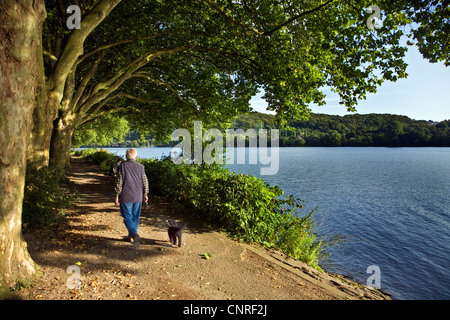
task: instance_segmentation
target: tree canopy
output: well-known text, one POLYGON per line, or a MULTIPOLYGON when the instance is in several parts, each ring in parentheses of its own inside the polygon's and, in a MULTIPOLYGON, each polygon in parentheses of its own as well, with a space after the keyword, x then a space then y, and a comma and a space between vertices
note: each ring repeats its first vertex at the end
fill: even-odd
POLYGON ((259 89, 263 89, 269 110, 276 111, 280 123, 286 123, 289 119, 307 117, 310 103, 325 104, 323 88, 330 87, 339 94, 341 102, 348 110, 355 110, 358 100, 363 99, 385 81, 395 81, 406 76, 406 64, 402 59, 407 49, 400 40, 403 35, 409 37, 408 43, 417 45, 425 57, 433 62, 443 60, 448 64, 448 6, 445 1, 380 1, 382 28, 369 30, 366 22, 372 16, 365 10, 373 3, 369 1, 209 1, 172 1, 131 0, 114 2, 115 8, 110 10, 100 23, 91 30, 82 43, 71 41, 86 28, 92 12, 106 1, 86 1, 80 3, 83 18, 80 30, 68 31, 64 24, 68 17, 64 10, 69 2, 47 1, 48 18, 44 30, 44 53, 48 77, 58 73, 72 45, 82 45, 82 51, 68 68, 59 116, 65 123, 72 122, 74 128, 110 112, 124 112, 135 125, 149 130, 157 136, 166 137, 177 127, 191 126, 194 119, 214 124, 249 110, 248 101, 259 89))

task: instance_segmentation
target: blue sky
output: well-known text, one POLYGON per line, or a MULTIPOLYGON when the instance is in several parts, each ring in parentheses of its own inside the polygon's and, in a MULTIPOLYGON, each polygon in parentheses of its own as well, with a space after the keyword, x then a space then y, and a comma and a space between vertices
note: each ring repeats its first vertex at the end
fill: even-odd
MULTIPOLYGON (((378 89, 377 94, 368 94, 365 100, 360 101, 356 108, 358 113, 362 114, 375 113, 386 113, 404 115, 417 120, 428 120, 439 121, 450 119, 450 67, 445 67, 443 63, 430 63, 424 59, 415 47, 409 47, 405 60, 408 64, 407 72, 409 78, 397 80, 397 82, 385 82, 378 89)), ((327 89, 326 105, 322 106, 310 106, 313 113, 321 113, 337 115, 343 115, 350 114, 343 105, 339 105, 339 97, 327 89)), ((251 106, 256 111, 268 113, 265 109, 267 105, 265 101, 259 97, 263 96, 261 94, 251 100, 251 106)))

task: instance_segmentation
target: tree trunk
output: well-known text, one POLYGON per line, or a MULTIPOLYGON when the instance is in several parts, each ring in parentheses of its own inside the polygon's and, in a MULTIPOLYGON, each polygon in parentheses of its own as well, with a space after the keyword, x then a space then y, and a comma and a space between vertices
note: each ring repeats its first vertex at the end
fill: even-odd
POLYGON ((37 56, 42 39, 41 34, 42 24, 46 16, 44 0, 2 0, 0 4, 0 163, 0 189, 2 193, 0 200, 0 298, 7 297, 10 293, 9 288, 19 279, 26 280, 36 273, 36 266, 26 249, 27 245, 22 236, 22 205, 25 180, 27 147, 31 131, 32 117, 36 102, 37 80, 41 71, 37 56))
POLYGON ((70 153, 71 141, 73 133, 76 127, 74 116, 74 114, 70 112, 63 113, 62 111, 59 111, 59 116, 54 122, 53 126, 53 130, 51 138, 50 149, 50 165, 53 166, 70 167, 70 153))
POLYGON ((27 161, 31 162, 38 168, 49 165, 49 159, 50 141, 53 128, 53 122, 57 115, 57 111, 59 107, 59 101, 55 101, 53 95, 49 95, 45 77, 44 68, 42 49, 41 45, 38 54, 39 70, 43 71, 38 76, 37 92, 36 101, 36 106, 33 115, 33 121, 30 141, 28 147, 27 161))

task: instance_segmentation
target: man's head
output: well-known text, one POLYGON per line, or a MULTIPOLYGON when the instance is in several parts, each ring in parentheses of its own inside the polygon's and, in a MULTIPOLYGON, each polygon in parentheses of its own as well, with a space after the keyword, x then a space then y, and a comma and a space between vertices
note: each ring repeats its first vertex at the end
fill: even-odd
POLYGON ((130 160, 135 160, 137 157, 137 151, 133 148, 131 148, 126 151, 126 158, 130 160))

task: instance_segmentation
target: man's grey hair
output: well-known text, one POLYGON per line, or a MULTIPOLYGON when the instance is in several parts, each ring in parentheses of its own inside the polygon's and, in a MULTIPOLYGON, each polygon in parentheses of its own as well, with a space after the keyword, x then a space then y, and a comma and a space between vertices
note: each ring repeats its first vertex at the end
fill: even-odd
POLYGON ((126 158, 129 159, 136 159, 137 157, 137 151, 133 148, 129 148, 131 149, 127 149, 126 154, 126 158))

